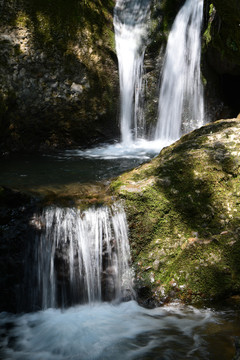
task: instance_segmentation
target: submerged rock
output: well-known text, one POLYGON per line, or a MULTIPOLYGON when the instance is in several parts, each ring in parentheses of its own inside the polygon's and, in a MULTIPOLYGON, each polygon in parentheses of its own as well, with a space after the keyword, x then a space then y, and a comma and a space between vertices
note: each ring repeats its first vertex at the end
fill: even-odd
POLYGON ((147 304, 165 302, 176 298, 189 303, 215 301, 240 292, 240 162, 239 158, 240 152, 240 119, 235 119, 217 121, 207 125, 184 136, 177 142, 161 151, 160 155, 147 164, 122 175, 113 181, 111 187, 116 194, 125 200, 127 210, 133 259, 135 265, 137 277, 136 284, 143 301, 147 304))

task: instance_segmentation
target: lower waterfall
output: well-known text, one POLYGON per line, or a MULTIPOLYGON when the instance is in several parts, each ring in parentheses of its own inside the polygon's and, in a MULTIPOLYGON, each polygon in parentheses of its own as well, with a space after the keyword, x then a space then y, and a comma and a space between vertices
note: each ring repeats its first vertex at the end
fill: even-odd
POLYGON ((44 209, 40 215, 35 215, 31 224, 39 229, 34 242, 30 244, 27 257, 32 259, 26 266, 27 287, 29 296, 29 307, 45 309, 49 308, 66 307, 81 303, 129 299, 133 296, 132 275, 129 265, 130 261, 130 250, 128 240, 128 232, 125 211, 119 203, 109 207, 90 208, 84 211, 73 208, 48 207, 44 209))

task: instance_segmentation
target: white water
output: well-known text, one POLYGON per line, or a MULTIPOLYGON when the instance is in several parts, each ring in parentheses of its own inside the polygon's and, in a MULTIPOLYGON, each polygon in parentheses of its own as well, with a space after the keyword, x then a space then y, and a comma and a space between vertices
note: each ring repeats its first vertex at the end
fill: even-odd
POLYGON ((135 140, 144 135, 144 122, 140 104, 141 100, 142 86, 143 62, 144 54, 146 45, 147 25, 147 19, 151 2, 150 0, 117 0, 114 13, 114 21, 116 48, 118 58, 119 68, 121 107, 120 121, 121 131, 121 140, 124 146, 129 146, 135 140))
POLYGON ((171 142, 162 140, 149 141, 142 139, 137 139, 137 140, 128 144, 122 143, 118 143, 110 145, 108 144, 101 146, 84 150, 71 150, 65 151, 65 157, 76 157, 94 159, 103 159, 107 160, 120 159, 136 159, 149 160, 159 153, 162 148, 171 144, 169 143, 171 142))
POLYGON ((181 360, 232 359, 225 351, 224 346, 231 349, 233 345, 231 338, 236 330, 232 329, 229 322, 224 333, 224 315, 208 310, 198 310, 191 307, 169 306, 150 310, 138 306, 136 302, 131 301, 114 306, 108 303, 101 303, 93 305, 84 305, 71 308, 63 311, 55 309, 50 309, 30 314, 14 315, 4 313, 0 314, 0 358, 4 360, 65 360, 69 359, 76 360, 144 360, 148 359, 157 360, 181 360))
POLYGON ((159 100, 158 120, 155 133, 155 140, 149 142, 146 138, 144 119, 143 96, 143 63, 146 44, 148 16, 151 0, 117 0, 114 15, 114 22, 117 56, 118 54, 121 104, 120 122, 121 132, 121 142, 111 145, 105 145, 83 151, 75 150, 68 152, 70 156, 105 159, 115 159, 120 158, 149 160, 160 152, 162 148, 169 145, 178 139, 182 134, 193 130, 203 125, 204 117, 204 104, 200 70, 201 50, 201 29, 203 10, 203 0, 187 0, 177 15, 169 35, 162 76, 159 100))
MULTIPOLYGON (((38 302, 41 308, 46 309, 50 307, 67 306, 84 302, 94 302, 104 300, 120 300, 124 298, 133 296, 132 281, 132 273, 129 267, 130 257, 130 250, 128 240, 128 231, 125 213, 120 204, 116 204, 110 208, 108 207, 93 208, 83 211, 73 208, 60 208, 52 207, 46 208, 40 216, 36 215, 31 223, 41 231, 41 235, 36 237, 36 242, 28 252, 35 251, 34 261, 37 277, 36 286, 34 286, 34 276, 32 276, 33 281, 29 285, 32 296, 32 306, 36 306, 38 302)), ((26 273, 33 271, 31 263, 31 270, 26 273)))
POLYGON ((175 20, 168 38, 168 40, 165 57, 165 61, 162 73, 162 77, 159 100, 159 116, 155 135, 155 139, 163 139, 167 141, 174 141, 180 138, 181 134, 188 132, 203 125, 204 115, 204 111, 203 90, 201 80, 200 68, 201 48, 201 30, 203 11, 203 0, 187 0, 183 7, 182 7, 175 20))

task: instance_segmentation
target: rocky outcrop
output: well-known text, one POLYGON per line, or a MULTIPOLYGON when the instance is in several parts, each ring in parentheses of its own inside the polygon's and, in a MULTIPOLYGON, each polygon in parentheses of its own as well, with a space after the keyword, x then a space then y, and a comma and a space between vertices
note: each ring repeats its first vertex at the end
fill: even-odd
POLYGON ((240 267, 239 263, 240 249, 240 141, 239 137, 240 125, 240 119, 231 119, 218 121, 207 125, 184 136, 178 141, 169 147, 163 149, 160 154, 150 162, 122 175, 112 182, 111 188, 114 193, 125 200, 128 217, 132 254, 136 273, 140 299, 146 304, 154 304, 177 298, 185 302, 203 302, 221 299, 240 292, 240 267))
POLYGON ((118 135, 118 128, 116 124, 118 101, 118 82, 117 61, 114 52, 114 37, 112 21, 113 1, 87 1, 81 2, 73 0, 67 3, 58 0, 46 1, 12 0, 7 2, 0 0, 0 128, 1 151, 11 150, 28 150, 60 147, 85 146, 95 142, 113 138, 118 135))

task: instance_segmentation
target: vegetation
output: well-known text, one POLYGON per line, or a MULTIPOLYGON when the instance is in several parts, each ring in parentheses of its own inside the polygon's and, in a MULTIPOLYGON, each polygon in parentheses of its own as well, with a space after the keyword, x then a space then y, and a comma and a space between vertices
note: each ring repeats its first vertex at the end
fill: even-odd
POLYGON ((159 302, 171 299, 178 298, 186 302, 203 302, 220 299, 240 291, 240 268, 238 260, 238 255, 240 250, 239 233, 240 206, 239 202, 240 188, 240 166, 238 155, 240 148, 240 142, 237 134, 240 127, 240 120, 223 120, 206 126, 187 135, 171 146, 162 150, 159 156, 151 162, 121 176, 112 183, 112 190, 125 200, 128 216, 129 226, 133 256, 138 279, 138 287, 151 289, 151 295, 147 295, 147 301, 159 302))

